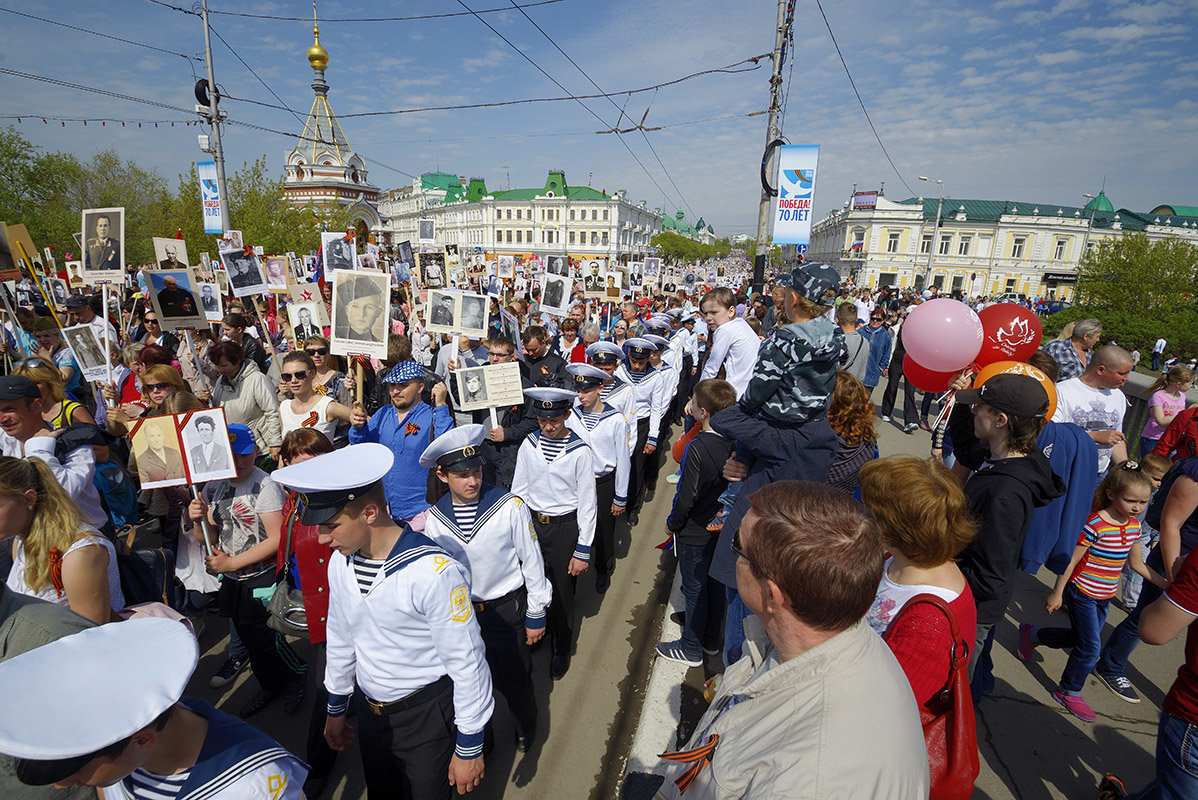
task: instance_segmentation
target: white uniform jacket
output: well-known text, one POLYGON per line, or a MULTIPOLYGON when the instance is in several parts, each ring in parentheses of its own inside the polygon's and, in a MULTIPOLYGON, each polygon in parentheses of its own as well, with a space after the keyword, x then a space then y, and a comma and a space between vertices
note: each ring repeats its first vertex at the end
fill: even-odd
POLYGON ((429 510, 424 532, 434 543, 443 548, 468 571, 471 600, 478 602, 500 598, 523 585, 527 591, 526 628, 544 628, 546 610, 552 598, 552 588, 545 575, 542 553, 533 536, 528 506, 517 497, 500 488, 484 483, 481 488, 473 529, 465 531, 458 527, 452 508, 452 496, 448 493, 429 510))
POLYGON ((615 471, 615 504, 622 506, 626 505, 631 459, 627 445, 629 425, 626 417, 617 410, 606 404, 593 428, 588 428, 583 418, 580 406, 576 404, 567 420, 567 426, 586 442, 593 452, 595 477, 600 478, 615 471))
POLYGON ((482 753, 484 727, 493 710, 492 684, 484 647, 470 600, 466 569, 421 533, 405 528, 367 593, 362 595, 350 557, 331 557, 328 570, 329 600, 325 686, 329 694, 329 715, 344 714, 355 684, 370 698, 385 703, 401 699, 448 674, 452 680, 458 757, 470 759, 482 753))
POLYGON ((665 393, 673 382, 676 387, 675 376, 670 368, 664 366, 659 368, 651 368, 643 373, 630 373, 635 392, 637 418, 649 418, 648 435, 648 443, 656 445, 662 419, 668 409, 674 392, 665 393))
POLYGON ((593 455, 589 446, 576 434, 570 431, 563 450, 550 462, 541 444, 542 437, 539 431, 528 435, 519 448, 511 492, 524 500, 529 506, 532 512, 554 517, 577 511, 578 538, 573 557, 583 561, 589 561, 596 523, 597 505, 593 455))

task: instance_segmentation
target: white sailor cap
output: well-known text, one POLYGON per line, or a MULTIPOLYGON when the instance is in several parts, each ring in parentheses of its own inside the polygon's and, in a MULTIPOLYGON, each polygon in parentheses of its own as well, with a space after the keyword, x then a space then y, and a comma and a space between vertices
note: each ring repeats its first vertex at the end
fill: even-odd
POLYGON ((565 369, 573 376, 572 383, 575 389, 593 388, 607 381, 613 380, 613 376, 593 365, 582 363, 569 363, 565 369))
POLYGON ((103 750, 151 724, 180 699, 199 659, 196 637, 179 621, 160 617, 135 619, 91 628, 62 638, 0 663, 0 684, 8 688, 0 721, 0 753, 14 757, 17 777, 25 784, 43 786, 61 781, 81 770, 103 750), (103 665, 103 676, 88 672, 87 665, 103 665))
POLYGON ((658 351, 663 350, 669 347, 669 342, 666 338, 652 334, 645 334, 644 339, 653 344, 658 351))
POLYGON ((630 358, 647 359, 658 347, 646 338, 640 337, 634 337, 627 340, 626 341, 630 358))
POLYGON ((670 330, 670 323, 665 319, 655 317, 648 320, 644 323, 646 327, 655 330, 670 330))
POLYGON ((526 406, 533 415, 540 417, 555 417, 563 415, 570 411, 577 396, 577 392, 564 389, 549 387, 534 387, 523 390, 528 401, 526 406))
POLYGON ((419 459, 419 466, 427 468, 441 467, 449 471, 464 471, 483 464, 484 460, 479 448, 486 435, 486 428, 480 424, 470 424, 448 430, 428 445, 419 459))
POLYGON ((585 352, 587 357, 594 362, 601 362, 610 363, 614 361, 619 361, 623 359, 623 351, 621 347, 613 342, 609 341, 596 341, 587 347, 585 352))
POLYGON ((692 311, 684 314, 681 318, 681 323, 684 324, 690 323, 696 321, 698 316, 695 312, 692 311))
POLYGON ((685 313, 684 309, 678 307, 674 307, 676 308, 671 308, 665 311, 665 315, 675 319, 680 319, 685 313))
POLYGON ((275 482, 295 491, 301 500, 300 520, 303 525, 319 525, 336 516, 346 504, 372 489, 393 466, 394 454, 387 446, 377 443, 363 443, 349 446, 275 471, 270 475, 275 482))

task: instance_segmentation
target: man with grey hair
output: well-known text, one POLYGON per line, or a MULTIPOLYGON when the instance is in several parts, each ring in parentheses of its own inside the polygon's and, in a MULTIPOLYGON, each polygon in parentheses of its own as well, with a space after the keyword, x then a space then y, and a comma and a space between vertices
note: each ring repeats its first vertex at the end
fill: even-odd
POLYGON ((1056 384, 1057 403, 1052 422, 1072 422, 1085 430, 1098 446, 1098 471, 1100 477, 1104 475, 1113 461, 1117 463, 1126 460, 1128 456, 1124 433, 1122 429, 1127 400, 1120 390, 1127 380, 1133 366, 1132 358, 1126 350, 1116 345, 1108 345, 1095 351, 1085 371, 1079 376, 1056 384))
POLYGON ((1081 375, 1088 367, 1090 360, 1090 353, 1100 340, 1103 330, 1101 323, 1097 319, 1090 318, 1077 321, 1074 325, 1070 338, 1054 340, 1041 348, 1055 359, 1059 367, 1058 383, 1073 379, 1081 375))

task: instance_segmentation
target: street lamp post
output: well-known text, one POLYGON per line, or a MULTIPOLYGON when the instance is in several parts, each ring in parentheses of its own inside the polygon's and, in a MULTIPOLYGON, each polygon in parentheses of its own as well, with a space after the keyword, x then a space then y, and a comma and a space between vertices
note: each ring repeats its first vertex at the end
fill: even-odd
MULTIPOLYGON (((939 186, 939 194, 936 218, 933 233, 933 238, 930 244, 929 249, 927 265, 925 273, 925 281, 924 288, 926 288, 930 282, 930 274, 932 266, 933 252, 937 244, 937 239, 939 228, 941 224, 943 201, 943 182, 940 178, 933 181, 939 186)), ((919 176, 918 180, 927 182, 931 180, 926 176, 919 176)))

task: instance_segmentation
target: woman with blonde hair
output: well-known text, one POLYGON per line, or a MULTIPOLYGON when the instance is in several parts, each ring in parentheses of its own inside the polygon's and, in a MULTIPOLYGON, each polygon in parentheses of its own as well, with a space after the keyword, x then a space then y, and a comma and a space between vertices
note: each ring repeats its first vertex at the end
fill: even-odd
POLYGON ((142 388, 148 407, 145 416, 155 416, 164 413, 163 405, 167 398, 178 392, 188 392, 188 387, 179 371, 172 366, 160 364, 153 364, 145 368, 141 375, 142 388))
POLYGON ((12 374, 27 377, 37 385, 43 400, 43 418, 56 430, 68 427, 75 421, 94 423, 94 418, 81 403, 67 397, 66 390, 61 373, 58 368, 43 358, 36 357, 14 362, 12 374))
POLYGON ((7 580, 8 589, 65 606, 99 624, 115 619, 113 612, 125 606, 113 543, 84 522, 77 506, 63 490, 48 466, 41 459, 0 456, 0 540, 11 539, 13 565, 7 580))

